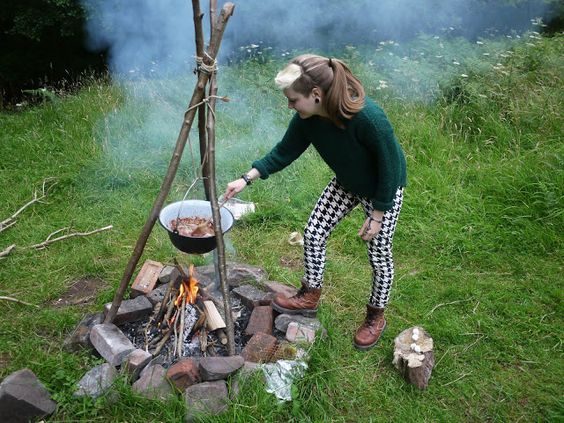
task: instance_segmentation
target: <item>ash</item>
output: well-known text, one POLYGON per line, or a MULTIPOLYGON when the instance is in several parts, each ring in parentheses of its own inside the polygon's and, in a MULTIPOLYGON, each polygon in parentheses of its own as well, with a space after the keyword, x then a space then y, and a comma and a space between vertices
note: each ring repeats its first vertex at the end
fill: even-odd
MULTIPOLYGON (((199 312, 194 307, 187 305, 185 320, 185 330, 182 357, 229 356, 227 346, 222 344, 220 339, 215 331, 211 332, 203 331, 206 335, 206 347, 202 349, 202 331, 192 333, 191 329, 199 318, 199 312)), ((147 350, 147 344, 149 352, 155 350, 160 331, 148 320, 126 323, 119 327, 136 348, 147 350)), ((252 311, 243 304, 239 298, 231 296, 230 300, 234 326, 235 354, 240 354, 249 338, 244 333, 252 311)), ((167 368, 179 360, 175 350, 178 334, 173 333, 154 359, 158 359, 159 363, 167 368)), ((221 308, 220 314, 224 314, 221 308)))

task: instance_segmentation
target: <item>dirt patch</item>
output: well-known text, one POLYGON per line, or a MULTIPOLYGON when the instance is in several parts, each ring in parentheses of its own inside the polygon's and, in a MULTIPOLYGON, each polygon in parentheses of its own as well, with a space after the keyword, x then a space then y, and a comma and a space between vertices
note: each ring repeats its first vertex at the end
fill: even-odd
POLYGON ((279 261, 280 265, 286 268, 292 269, 293 270, 297 270, 303 267, 303 260, 300 258, 284 256, 282 256, 279 261))
POLYGON ((91 303, 95 298, 98 292, 107 286, 107 283, 102 279, 95 277, 85 277, 74 281, 63 295, 50 304, 55 307, 62 307, 78 305, 83 305, 91 303))

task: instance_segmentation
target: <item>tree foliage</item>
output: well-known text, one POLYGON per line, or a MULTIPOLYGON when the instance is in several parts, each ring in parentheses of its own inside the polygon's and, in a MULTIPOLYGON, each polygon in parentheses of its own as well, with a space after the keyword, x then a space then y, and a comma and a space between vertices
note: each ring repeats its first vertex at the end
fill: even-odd
POLYGON ((6 100, 17 100, 22 94, 22 89, 33 89, 47 85, 53 86, 63 79, 69 79, 86 68, 94 66, 100 68, 103 63, 103 58, 86 50, 84 28, 85 14, 79 0, 4 0, 0 17, 0 45, 4 46, 0 51, 0 95, 6 100))

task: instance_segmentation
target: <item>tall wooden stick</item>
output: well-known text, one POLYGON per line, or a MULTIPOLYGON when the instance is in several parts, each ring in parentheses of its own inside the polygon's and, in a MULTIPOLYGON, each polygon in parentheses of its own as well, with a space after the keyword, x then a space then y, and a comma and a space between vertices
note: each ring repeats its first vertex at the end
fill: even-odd
MULTIPOLYGON (((137 264, 143 252, 149 236, 161 210, 165 200, 169 193, 173 181, 176 174, 196 112, 196 106, 203 100, 205 93, 205 86, 209 78, 207 73, 201 72, 198 77, 198 81, 193 93, 189 106, 185 114, 170 163, 167 172, 148 218, 141 232, 125 270, 119 286, 114 296, 111 307, 105 319, 104 323, 111 323, 116 315, 137 264)), ((220 46, 227 22, 232 15, 235 7, 233 3, 226 3, 222 8, 216 28, 211 37, 207 53, 203 59, 207 66, 213 65, 220 46)))
POLYGON ((227 278, 224 240, 221 225, 221 216, 217 200, 216 185, 215 152, 215 105, 217 93, 217 81, 216 74, 213 74, 210 79, 210 87, 209 92, 210 100, 207 121, 208 155, 210 166, 210 172, 209 176, 210 182, 210 201, 212 208, 212 213, 217 244, 217 253, 219 264, 219 273, 220 285, 224 302, 225 319, 228 342, 227 346, 229 355, 235 355, 234 325, 233 322, 229 297, 229 290, 227 278))
MULTIPOLYGON (((200 162, 202 169, 202 176, 205 176, 209 174, 209 169, 208 162, 206 159, 207 143, 206 136, 206 122, 205 118, 206 114, 206 104, 202 104, 198 109, 198 126, 199 142, 200 162)), ((203 58, 204 54, 204 43, 203 26, 202 22, 204 14, 201 12, 199 0, 192 0, 195 34, 196 56, 199 58, 203 58)), ((209 201, 209 180, 204 177, 203 182, 206 199, 209 201)), ((197 67, 198 77, 200 73, 200 68, 197 67)))

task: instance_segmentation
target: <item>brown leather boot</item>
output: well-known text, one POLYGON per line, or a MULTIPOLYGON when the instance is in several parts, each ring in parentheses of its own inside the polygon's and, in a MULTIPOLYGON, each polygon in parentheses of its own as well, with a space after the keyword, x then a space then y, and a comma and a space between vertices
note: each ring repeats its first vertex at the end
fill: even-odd
POLYGON ((289 298, 286 297, 281 294, 276 295, 272 302, 272 308, 280 313, 291 314, 300 314, 309 317, 314 317, 317 312, 317 308, 321 293, 321 289, 309 288, 303 283, 297 294, 289 298))
POLYGON ((384 317, 384 308, 378 308, 367 304, 367 314, 365 320, 356 332, 354 340, 354 346, 359 349, 363 350, 367 350, 373 347, 378 341, 386 326, 386 321, 384 317))

